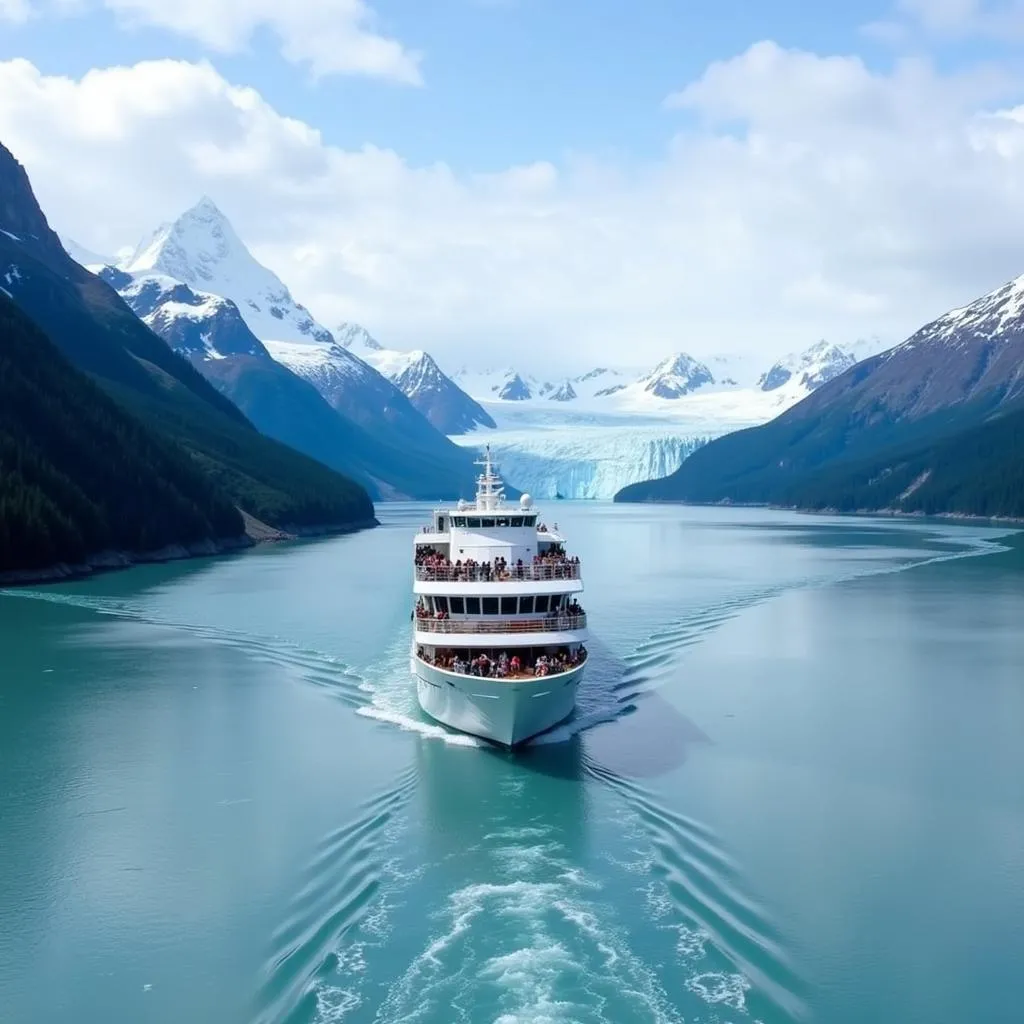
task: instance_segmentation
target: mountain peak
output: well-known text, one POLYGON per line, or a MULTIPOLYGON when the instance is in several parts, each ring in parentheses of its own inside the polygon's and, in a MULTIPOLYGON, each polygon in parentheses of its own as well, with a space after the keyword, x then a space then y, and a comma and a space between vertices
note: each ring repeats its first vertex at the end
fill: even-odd
POLYGON ((0 234, 0 238, 28 246, 46 258, 65 258, 57 235, 51 229, 44 214, 37 201, 26 171, 9 150, 0 143, 0 234))
POLYGON ((222 219, 226 219, 212 198, 205 193, 194 206, 187 211, 185 216, 192 215, 199 215, 205 217, 217 217, 222 219))
POLYGON ((307 309, 296 301, 279 277, 253 257, 228 220, 209 196, 205 196, 173 222, 163 225, 139 245, 131 256, 119 264, 119 268, 133 274, 159 273, 187 284, 199 291, 232 299, 251 331, 261 340, 332 344, 334 339, 328 330, 316 322, 307 309))
POLYGON ((856 357, 844 348, 823 339, 802 352, 790 354, 777 362, 758 379, 758 387, 763 391, 773 391, 792 382, 808 393, 842 373, 857 362, 856 357))
POLYGON ((707 366, 686 353, 679 352, 664 359, 645 377, 639 382, 644 390, 659 398, 677 399, 705 385, 715 383, 714 377, 707 366))
POLYGON ((384 348, 364 327, 357 323, 351 322, 343 322, 337 326, 334 332, 335 339, 342 347, 350 349, 362 349, 372 352, 383 352, 384 348))
POLYGON ((516 370, 509 369, 503 383, 494 385, 492 390, 496 392, 498 398, 505 401, 522 401, 531 399, 533 395, 529 386, 516 370))

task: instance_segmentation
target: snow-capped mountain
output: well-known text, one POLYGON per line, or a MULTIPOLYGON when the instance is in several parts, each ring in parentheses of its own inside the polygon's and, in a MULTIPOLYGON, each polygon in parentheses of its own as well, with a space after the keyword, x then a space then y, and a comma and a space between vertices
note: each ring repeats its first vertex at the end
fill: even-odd
POLYGON ((456 439, 461 444, 481 446, 486 440, 502 461, 507 480, 539 497, 609 498, 628 483, 673 472, 696 447, 727 432, 763 424, 808 395, 831 375, 854 361, 853 353, 839 347, 818 345, 778 363, 789 374, 781 384, 767 391, 758 382, 770 377, 773 369, 761 372, 756 355, 718 355, 703 362, 683 354, 670 356, 649 372, 600 366, 568 378, 576 398, 560 402, 551 401, 557 387, 515 370, 476 373, 463 369, 458 378, 496 419, 498 431, 472 434, 456 439), (516 378, 530 391, 532 397, 515 401, 498 398, 502 386, 516 378))
POLYGON ((208 198, 160 229, 119 266, 101 271, 143 319, 236 402, 263 431, 343 470, 348 466, 378 496, 434 497, 466 491, 472 479, 472 462, 414 407, 401 390, 378 370, 342 346, 293 297, 280 279, 253 258, 228 221, 208 198))
POLYGON ((344 322, 336 328, 335 335, 339 344, 371 365, 395 384, 436 429, 447 435, 457 435, 481 427, 494 428, 495 422, 482 406, 467 394, 444 373, 430 354, 421 350, 401 351, 384 348, 362 325, 344 322))
POLYGON ((570 380, 565 380, 558 387, 551 390, 548 395, 549 400, 564 402, 574 401, 578 396, 570 380))
POLYGON ((505 401, 524 401, 533 398, 533 393, 526 381, 517 372, 511 371, 503 382, 492 388, 496 398, 505 401))
MULTIPOLYGON (((1004 473, 1013 459, 991 458, 992 446, 1012 445, 1014 424, 1024 402, 1024 274, 966 305, 952 310, 923 326, 903 343, 862 360, 824 382, 755 430, 730 433, 698 453, 668 478, 648 481, 622 495, 622 500, 764 501, 854 510, 887 509, 989 511, 1011 493, 1004 488, 1002 498, 990 490, 992 469, 1004 473), (963 473, 963 460, 975 456, 986 464, 975 479, 963 473)), ((787 391, 789 380, 769 395, 787 391)), ((857 344, 861 351, 873 343, 857 344)))
POLYGON ((156 272, 184 283, 199 291, 232 299, 253 333, 263 341, 313 342, 328 345, 334 340, 328 330, 316 322, 308 310, 294 299, 280 278, 255 260, 228 221, 211 199, 205 197, 175 221, 161 226, 126 259, 117 264, 120 270, 135 274, 156 272))
POLYGON ((606 367, 597 367, 585 373, 581 374, 575 378, 575 383, 583 384, 589 381, 594 381, 610 374, 614 374, 617 372, 606 367))
MULTIPOLYGON (((187 285, 196 295, 215 296, 229 300, 273 359, 313 385, 336 411, 368 430, 397 430, 403 443, 451 446, 388 378, 335 339, 293 296, 278 276, 255 259, 213 200, 206 197, 172 223, 163 225, 118 266, 120 270, 138 280, 156 275, 187 285)), ((166 316, 196 316, 181 307, 170 307, 166 316)))
POLYGON ((334 331, 335 340, 342 346, 365 358, 365 354, 369 352, 382 352, 386 350, 361 324, 350 322, 342 322, 334 331))
POLYGON ((113 267, 97 268, 100 277, 117 290, 136 314, 179 353, 193 359, 222 359, 235 355, 254 356, 269 359, 269 354, 247 326, 234 302, 216 295, 196 291, 188 285, 161 274, 144 274, 132 275, 113 267))
POLYGON ((762 391, 772 391, 792 383, 809 393, 854 365, 857 360, 853 354, 837 345, 822 340, 802 353, 789 355, 777 362, 759 378, 758 385, 762 391))
POLYGON ((713 385, 715 380, 709 368, 686 353, 678 353, 667 358, 657 365, 652 372, 638 382, 644 391, 658 398, 667 399, 678 399, 706 385, 713 385))
POLYGON ((963 348, 970 340, 996 340, 1004 344, 1017 342, 1024 333, 1024 275, 1021 275, 965 306, 953 309, 919 330, 898 348, 904 349, 915 348, 935 342, 963 348))

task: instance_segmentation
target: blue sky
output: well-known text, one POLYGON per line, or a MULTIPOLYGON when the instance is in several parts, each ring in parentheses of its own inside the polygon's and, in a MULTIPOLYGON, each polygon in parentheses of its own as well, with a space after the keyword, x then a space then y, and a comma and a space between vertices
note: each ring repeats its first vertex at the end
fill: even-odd
POLYGON ((826 5, 794 0, 249 0, 0 0, 0 138, 24 161, 55 226, 91 247, 112 253, 209 192, 247 240, 326 324, 357 318, 394 345, 425 345, 452 362, 484 341, 495 356, 513 344, 539 361, 557 350, 608 363, 627 336, 630 358, 651 362, 675 350, 783 353, 825 337, 841 342, 872 334, 895 342, 924 320, 1024 270, 1024 64, 1024 10, 1011 0, 877 0, 826 5))
MULTIPOLYGON (((860 28, 887 15, 886 3, 811 4, 801 0, 475 0, 377 0, 378 28, 423 55, 424 88, 410 88, 361 77, 331 76, 317 79, 283 59, 271 31, 260 29, 239 54, 212 54, 218 68, 228 79, 254 86, 278 109, 321 128, 327 141, 350 148, 368 141, 396 149, 416 164, 442 160, 463 170, 498 170, 510 164, 553 158, 568 150, 650 156, 662 151, 678 117, 661 109, 663 97, 698 76, 711 61, 729 58, 756 40, 771 39, 785 46, 826 53, 859 52, 872 64, 891 64, 893 49, 866 36, 860 28)), ((46 73, 80 75, 90 68, 161 57, 195 60, 212 55, 201 45, 158 28, 121 28, 116 15, 98 8, 90 16, 71 19, 37 19, 6 30, 0 38, 0 59, 25 56, 46 73)))

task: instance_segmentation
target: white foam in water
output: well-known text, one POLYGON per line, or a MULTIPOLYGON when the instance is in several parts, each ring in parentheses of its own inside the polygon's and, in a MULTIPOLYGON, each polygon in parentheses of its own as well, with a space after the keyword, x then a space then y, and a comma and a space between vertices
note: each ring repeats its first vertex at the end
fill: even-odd
POLYGON ((362 1000, 359 995, 347 989, 329 986, 322 986, 316 991, 317 1003, 317 1020, 323 1024, 340 1024, 354 1010, 362 1004, 362 1000))
POLYGON ((709 972, 686 979, 686 987, 710 1004, 722 1004, 741 1012, 746 1010, 746 993, 750 988, 750 984, 742 975, 717 972, 709 972))
POLYGON ((427 738, 440 740, 450 745, 468 747, 479 747, 484 745, 486 741, 464 734, 452 732, 439 724, 424 721, 407 714, 390 710, 375 704, 371 704, 357 709, 356 713, 367 718, 394 725, 406 731, 417 733, 427 738))
POLYGON ((570 864, 556 826, 515 826, 495 829, 484 839, 501 843, 487 849, 492 858, 486 881, 474 881, 450 893, 433 917, 439 926, 390 992, 376 1019, 391 1024, 456 1020, 502 1022, 506 1024, 614 1024, 627 1019, 677 1024, 681 1020, 651 969, 629 949, 624 930, 613 926, 614 909, 594 902, 596 883, 570 864), (514 836, 524 840, 519 859, 507 855, 514 836))

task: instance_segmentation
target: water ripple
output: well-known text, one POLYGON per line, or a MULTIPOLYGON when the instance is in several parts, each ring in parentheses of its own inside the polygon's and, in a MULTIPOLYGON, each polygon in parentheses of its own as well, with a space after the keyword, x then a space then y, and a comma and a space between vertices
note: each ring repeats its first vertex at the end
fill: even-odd
POLYGON ((286 917, 272 937, 265 980, 259 997, 260 1021, 270 1022, 307 1020, 327 1008, 320 1016, 326 1020, 338 1020, 361 1003, 361 996, 351 987, 343 989, 326 980, 359 975, 363 967, 363 950, 360 942, 345 948, 342 939, 358 925, 369 920, 373 928, 372 904, 377 901, 388 866, 380 854, 395 841, 389 830, 408 801, 416 783, 416 771, 410 767, 391 788, 366 802, 359 817, 324 836, 307 866, 286 917))
POLYGON ((783 940, 762 905, 744 890, 743 875, 709 827, 658 802, 646 789, 585 758, 584 765, 589 774, 617 790, 638 820, 652 850, 642 873, 654 877, 645 894, 653 913, 664 927, 678 930, 677 950, 684 966, 691 969, 700 961, 704 966, 685 980, 688 989, 710 1002, 722 1002, 735 1009, 746 1008, 746 991, 751 988, 773 1008, 773 1018, 781 1013, 786 1020, 800 1020, 806 1016, 805 996, 806 984, 800 977, 783 940))

